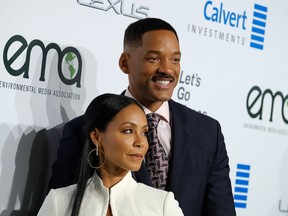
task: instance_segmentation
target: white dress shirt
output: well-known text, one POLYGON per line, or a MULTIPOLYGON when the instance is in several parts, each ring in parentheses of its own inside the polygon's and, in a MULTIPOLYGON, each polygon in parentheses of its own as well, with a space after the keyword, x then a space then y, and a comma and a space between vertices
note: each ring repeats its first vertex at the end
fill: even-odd
MULTIPOLYGON (((80 211, 79 216, 106 216, 109 204, 110 203, 113 216, 183 216, 182 210, 180 208, 177 201, 174 198, 174 193, 156 189, 135 181, 132 176, 130 171, 120 182, 113 186, 110 190, 104 186, 102 181, 95 171, 94 176, 87 182, 90 182, 87 187, 83 198, 80 211)), ((77 185, 72 185, 67 187, 56 189, 51 189, 44 202, 37 216, 70 216, 72 208, 71 199, 77 185)))

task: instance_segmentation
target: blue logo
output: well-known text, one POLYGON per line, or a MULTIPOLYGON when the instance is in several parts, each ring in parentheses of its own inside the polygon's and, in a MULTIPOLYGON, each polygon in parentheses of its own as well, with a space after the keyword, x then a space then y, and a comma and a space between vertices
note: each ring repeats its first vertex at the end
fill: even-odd
POLYGON ((204 7, 204 18, 209 21, 216 22, 220 24, 227 25, 231 27, 237 28, 241 28, 244 30, 246 29, 245 24, 246 18, 247 20, 246 11, 239 13, 232 11, 229 10, 225 8, 223 2, 219 3, 221 4, 219 5, 214 6, 212 1, 207 1, 204 7))
POLYGON ((241 164, 237 164, 236 178, 235 182, 234 195, 234 200, 235 208, 246 208, 247 203, 248 191, 249 182, 250 172, 250 165, 241 164))
POLYGON ((252 24, 252 32, 251 36, 250 47, 258 49, 263 50, 264 46, 264 40, 266 23, 267 15, 267 11, 268 11, 267 7, 257 4, 254 5, 254 10, 252 24))
POLYGON ((250 9, 252 13, 250 16, 248 11, 247 13, 247 8, 232 8, 228 6, 223 2, 219 2, 208 0, 203 6, 203 18, 208 22, 212 22, 216 24, 211 27, 198 25, 193 23, 188 23, 188 32, 209 38, 219 40, 224 42, 261 50, 263 50, 264 46, 264 41, 268 7, 253 3, 254 7, 250 9), (251 24, 251 29, 246 28, 249 21, 251 24))

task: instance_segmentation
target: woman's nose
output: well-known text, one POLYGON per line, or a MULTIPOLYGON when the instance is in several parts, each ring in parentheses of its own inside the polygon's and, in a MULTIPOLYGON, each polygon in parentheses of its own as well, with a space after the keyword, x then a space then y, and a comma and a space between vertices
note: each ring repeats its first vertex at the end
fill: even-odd
POLYGON ((141 135, 137 135, 135 138, 134 145, 135 147, 142 148, 146 145, 144 144, 147 144, 147 140, 146 136, 141 135))

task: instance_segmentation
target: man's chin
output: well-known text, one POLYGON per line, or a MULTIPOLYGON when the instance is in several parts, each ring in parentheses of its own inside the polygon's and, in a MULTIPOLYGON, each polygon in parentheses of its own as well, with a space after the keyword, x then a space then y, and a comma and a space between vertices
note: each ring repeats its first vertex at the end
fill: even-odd
POLYGON ((147 92, 145 96, 147 97, 142 97, 142 100, 138 100, 144 105, 153 104, 161 102, 164 102, 170 100, 172 96, 173 95, 169 93, 169 94, 157 91, 158 92, 147 92))
POLYGON ((155 97, 156 98, 160 101, 167 101, 171 99, 172 95, 173 92, 163 91, 158 91, 154 93, 155 97))
POLYGON ((162 101, 162 102, 170 100, 172 96, 172 94, 170 94, 164 93, 166 94, 161 93, 157 94, 156 92, 155 97, 157 101, 162 101))

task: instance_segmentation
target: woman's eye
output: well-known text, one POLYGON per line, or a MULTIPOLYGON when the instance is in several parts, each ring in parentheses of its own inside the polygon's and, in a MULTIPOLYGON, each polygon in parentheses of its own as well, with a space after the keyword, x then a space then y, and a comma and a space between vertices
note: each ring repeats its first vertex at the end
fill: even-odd
POLYGON ((127 129, 123 131, 124 133, 128 134, 133 133, 132 129, 127 129))

